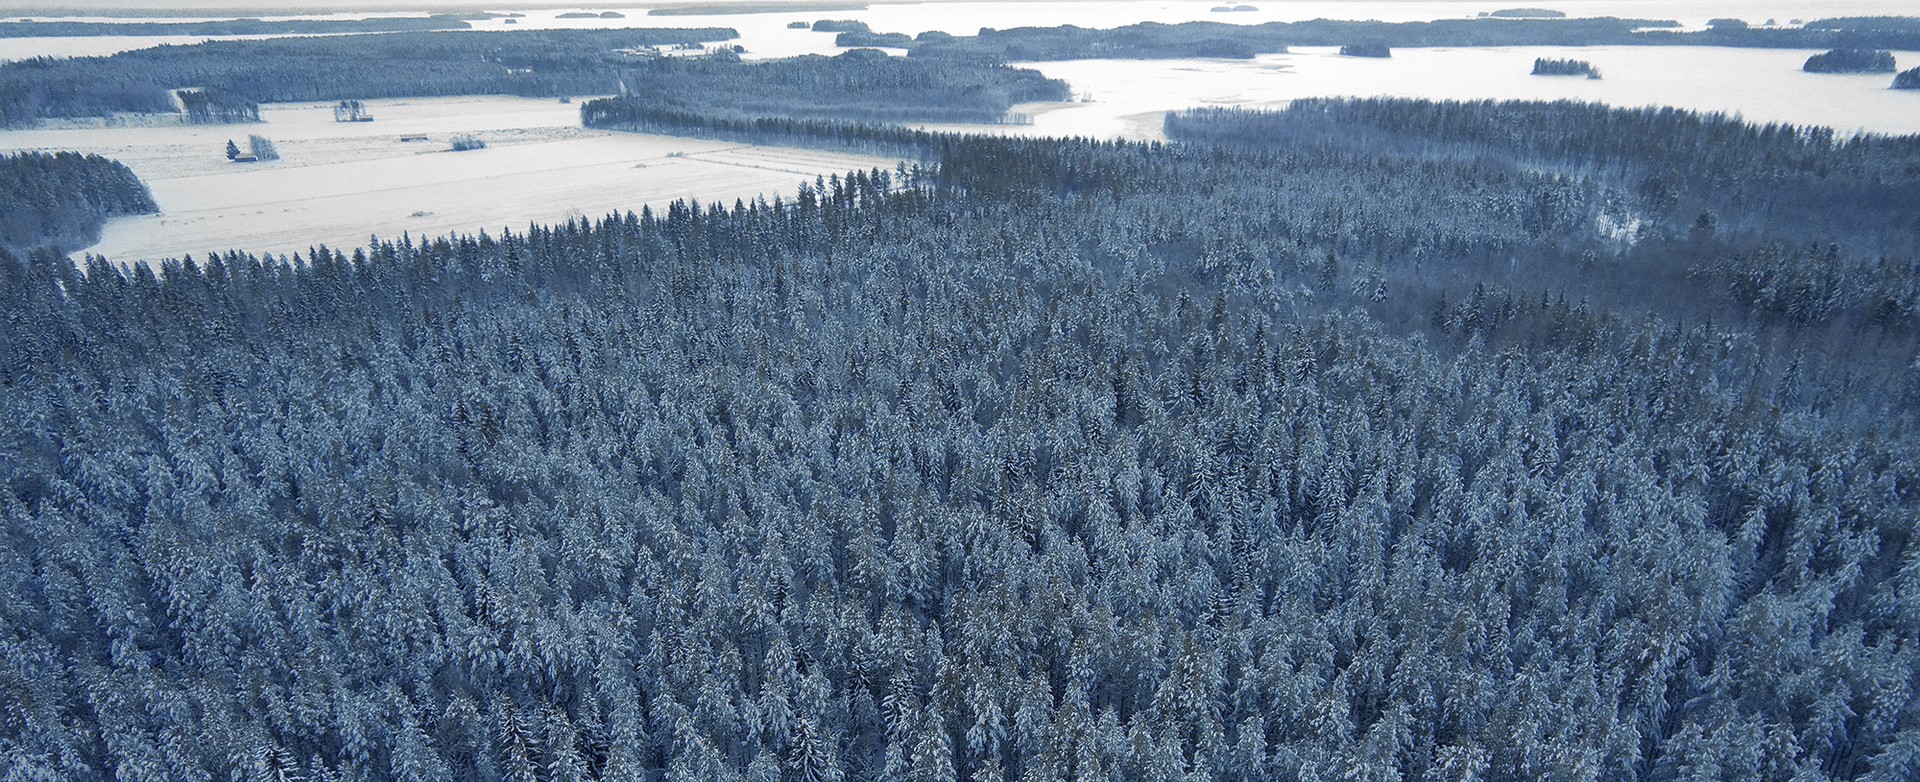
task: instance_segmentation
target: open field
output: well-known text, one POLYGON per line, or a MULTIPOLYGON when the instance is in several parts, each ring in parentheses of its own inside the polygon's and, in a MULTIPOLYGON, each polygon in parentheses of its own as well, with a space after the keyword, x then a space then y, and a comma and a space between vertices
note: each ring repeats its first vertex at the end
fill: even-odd
POLYGON ((262 124, 229 126, 69 127, 0 133, 0 151, 77 149, 120 159, 148 182, 162 211, 159 215, 116 219, 108 224, 100 242, 85 250, 120 262, 231 250, 292 254, 322 243, 338 247, 362 246, 370 235, 416 237, 498 230, 666 204, 680 198, 725 202, 794 191, 803 179, 875 166, 891 168, 895 160, 804 150, 761 148, 721 142, 596 131, 578 127, 577 107, 550 101, 494 97, 372 102, 373 123, 336 123, 327 104, 290 104, 265 107, 262 124), (244 146, 249 132, 272 138, 282 155, 281 161, 244 164, 227 162, 223 149, 230 137, 244 146), (447 152, 451 135, 468 131, 489 143, 485 150, 447 152), (401 142, 415 134, 429 137, 425 142, 401 142))

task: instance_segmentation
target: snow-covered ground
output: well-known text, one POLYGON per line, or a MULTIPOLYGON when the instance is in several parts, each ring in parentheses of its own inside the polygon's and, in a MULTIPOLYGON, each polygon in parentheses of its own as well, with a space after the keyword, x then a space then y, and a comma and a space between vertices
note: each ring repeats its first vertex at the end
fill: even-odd
POLYGON ((801 180, 858 169, 894 167, 892 159, 580 128, 577 106, 551 100, 478 97, 368 102, 375 122, 335 123, 328 104, 280 104, 263 107, 261 124, 218 126, 105 126, 82 124, 0 133, 0 151, 69 150, 97 153, 123 162, 150 185, 162 213, 112 220, 99 243, 84 250, 117 261, 137 261, 229 250, 306 255, 311 246, 357 247, 374 235, 389 238, 516 230, 578 216, 597 217, 686 198, 722 203, 795 192, 801 180), (236 164, 224 156, 229 138, 245 149, 250 132, 270 138, 283 156, 280 161, 236 164), (488 143, 485 149, 449 152, 451 136, 469 132, 488 143))

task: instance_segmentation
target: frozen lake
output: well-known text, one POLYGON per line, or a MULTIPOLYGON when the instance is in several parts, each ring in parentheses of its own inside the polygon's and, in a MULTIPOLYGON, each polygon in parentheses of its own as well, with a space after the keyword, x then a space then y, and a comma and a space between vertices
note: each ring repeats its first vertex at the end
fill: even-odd
MULTIPOLYGON (((486 7, 496 13, 520 13, 523 17, 472 20, 474 30, 661 27, 732 27, 752 58, 836 52, 832 34, 790 29, 787 24, 828 18, 861 20, 877 31, 916 34, 930 30, 970 36, 983 27, 1058 26, 1113 27, 1145 22, 1173 23, 1207 21, 1240 24, 1332 18, 1398 22, 1473 17, 1508 7, 1542 7, 1579 17, 1609 16, 1675 20, 1695 29, 1714 18, 1739 18, 1757 25, 1771 20, 1782 24, 1825 17, 1917 14, 1920 7, 1910 0, 1604 0, 1462 2, 1458 0, 1379 1, 1375 0, 1285 0, 1278 2, 1242 2, 1238 0, 1034 0, 902 2, 874 2, 860 10, 802 10, 771 13, 727 13, 725 2, 615 2, 603 5, 577 5, 560 0, 486 7), (713 14, 649 16, 651 8, 712 5, 713 14), (567 12, 616 10, 621 18, 562 19, 567 12), (1222 13, 1211 10, 1219 6, 1252 5, 1255 11, 1222 13)), ((58 5, 80 9, 154 9, 150 15, 127 14, 117 17, 32 17, 42 20, 65 18, 98 21, 178 21, 219 18, 200 14, 229 8, 232 15, 277 19, 338 19, 427 14, 476 7, 470 0, 329 0, 328 7, 342 10, 329 14, 273 15, 271 8, 299 9, 302 0, 193 0, 194 17, 170 14, 176 0, 61 0, 58 5)), ((152 36, 112 38, 0 38, 0 61, 37 56, 92 56, 164 44, 210 40, 204 36, 152 36)), ((0 13, 0 20, 23 18, 0 13)))
MULTIPOLYGON (((785 21, 835 18, 868 20, 877 30, 914 33, 931 29, 970 34, 982 25, 1003 28, 1031 25, 1111 26, 1146 21, 1175 22, 1211 19, 1241 23, 1336 18, 1411 21, 1467 17, 1504 8, 1524 7, 1556 9, 1572 16, 1608 16, 1673 19, 1689 25, 1702 25, 1710 18, 1741 18, 1754 23, 1839 16, 1913 14, 1910 0, 1496 0, 1480 2, 1457 0, 1178 0, 1034 0, 899 2, 870 0, 864 10, 802 11, 756 14, 726 13, 727 0, 617 0, 601 4, 582 4, 574 0, 527 0, 490 5, 464 0, 328 0, 324 5, 342 13, 297 18, 344 18, 412 12, 420 14, 484 7, 491 11, 526 13, 520 24, 542 25, 560 12, 617 10, 626 18, 614 20, 560 20, 560 24, 587 26, 706 26, 715 18, 785 21), (649 8, 711 6, 715 13, 699 15, 647 16, 649 8), (1212 7, 1254 5, 1253 12, 1214 13, 1212 7)), ((318 4, 301 0, 118 0, 49 0, 19 4, 116 11, 125 19, 128 10, 151 9, 155 18, 180 18, 173 10, 184 5, 200 11, 228 10, 231 15, 271 17, 274 8, 287 15, 318 4)))
MULTIPOLYGON (((1830 126, 1846 135, 1861 131, 1892 134, 1920 133, 1920 93, 1887 89, 1892 78, 1885 74, 1809 74, 1799 70, 1811 51, 1690 47, 1528 47, 1396 49, 1390 59, 1340 57, 1334 48, 1299 47, 1288 54, 1262 56, 1253 60, 1073 61, 1021 64, 1072 84, 1076 95, 1090 95, 1093 101, 1034 113, 1034 124, 1018 129, 1023 133, 1071 136, 1158 138, 1160 113, 1195 106, 1279 107, 1296 98, 1331 96, 1393 96, 1467 100, 1487 99, 1578 100, 1626 107, 1660 105, 1740 115, 1750 122, 1830 126), (1590 61, 1604 76, 1603 80, 1529 75, 1536 57, 1576 58, 1590 61)), ((1920 52, 1899 55, 1904 68, 1920 64, 1920 52)))
POLYGON ((369 102, 374 123, 336 123, 327 104, 289 104, 264 107, 262 124, 229 126, 76 127, 0 132, 0 151, 67 149, 94 152, 120 160, 149 183, 162 214, 109 221, 100 242, 84 250, 117 261, 151 260, 232 249, 264 253, 304 253, 318 243, 343 248, 363 246, 371 234, 389 238, 516 230, 578 216, 597 217, 686 198, 731 205, 735 200, 795 191, 802 180, 859 169, 895 166, 893 159, 591 130, 578 127, 578 107, 547 100, 490 97, 369 102), (271 138, 282 155, 281 161, 235 165, 223 155, 228 138, 245 147, 250 132, 271 138), (466 152, 447 152, 452 134, 472 131, 490 146, 466 152), (400 139, 425 134, 424 143, 400 139))

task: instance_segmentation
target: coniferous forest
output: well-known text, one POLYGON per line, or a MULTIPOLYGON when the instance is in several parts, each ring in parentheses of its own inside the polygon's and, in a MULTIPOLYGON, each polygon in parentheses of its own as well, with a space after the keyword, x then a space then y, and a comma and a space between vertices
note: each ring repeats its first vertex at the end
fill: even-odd
POLYGON ((813 181, 792 200, 694 205, 490 235, 408 238, 287 257, 205 256, 133 268, 42 255, 0 258, 0 692, 0 764, 20 778, 607 780, 1910 780, 1920 768, 1920 551, 1911 529, 1920 512, 1920 268, 1915 268, 1917 144, 1665 111, 1550 104, 1300 101, 1285 113, 1198 111, 1172 117, 1166 144, 966 137, 819 121, 751 123, 684 110, 653 121, 814 144, 901 150, 918 163, 813 181))
POLYGON ((1023 102, 1071 100, 1068 84, 1033 71, 983 63, 941 63, 895 57, 873 49, 855 49, 830 57, 816 55, 745 64, 736 57, 660 58, 621 72, 622 97, 594 101, 583 107, 583 116, 630 116, 636 113, 690 112, 703 117, 758 118, 817 118, 877 122, 891 121, 1000 122, 1012 105, 1023 102))
POLYGON ((157 212, 157 207, 145 184, 121 163, 95 155, 66 152, 50 154, 30 152, 0 156, 0 249, 23 251, 33 248, 77 248, 92 243, 109 217, 157 212))

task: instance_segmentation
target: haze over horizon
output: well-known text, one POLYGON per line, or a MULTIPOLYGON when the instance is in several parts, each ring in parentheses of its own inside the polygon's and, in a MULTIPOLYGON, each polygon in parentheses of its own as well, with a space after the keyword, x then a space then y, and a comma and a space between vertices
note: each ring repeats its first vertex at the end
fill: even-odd
MULTIPOLYGON (((697 5, 792 5, 796 7, 842 5, 854 0, 681 0, 606 0, 598 3, 579 0, 512 0, 503 3, 484 0, 26 0, 18 13, 153 11, 175 15, 204 10, 258 13, 370 12, 420 10, 447 8, 499 10, 538 8, 651 8, 697 5)), ((1394 0, 1389 4, 1484 5, 1490 10, 1519 5, 1533 5, 1564 10, 1577 15, 1610 14, 1646 16, 1650 7, 1673 6, 1677 15, 1686 9, 1705 7, 1725 8, 1728 14, 1766 16, 1788 6, 1812 11, 1832 8, 1834 13, 1852 13, 1855 8, 1878 8, 1890 13, 1912 12, 1912 5, 1893 0, 1861 0, 1846 3, 1731 0, 1688 0, 1682 3, 1659 3, 1646 0, 1562 0, 1544 3, 1498 2, 1475 3, 1458 0, 1394 0)), ((1381 0, 1268 0, 1259 6, 1383 5, 1381 0)), ((981 0, 857 0, 869 5, 885 5, 936 2, 977 2, 981 0)), ((1003 2, 1103 2, 1109 0, 999 0, 1003 2)), ((1166 0, 1165 5, 1208 4, 1212 0, 1166 0)))

